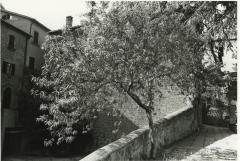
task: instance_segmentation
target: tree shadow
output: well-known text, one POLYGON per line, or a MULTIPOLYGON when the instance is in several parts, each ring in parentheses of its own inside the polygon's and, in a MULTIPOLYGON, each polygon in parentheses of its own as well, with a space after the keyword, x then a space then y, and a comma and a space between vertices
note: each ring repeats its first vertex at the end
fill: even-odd
POLYGON ((93 139, 94 145, 90 145, 92 146, 91 151, 93 151, 114 141, 122 137, 135 130, 139 128, 136 124, 124 115, 117 116, 109 115, 109 111, 103 111, 99 113, 97 118, 94 122, 93 125, 93 129, 92 133, 93 135, 93 139))
POLYGON ((227 160, 231 159, 233 160, 237 158, 237 150, 236 150, 232 147, 231 146, 227 140, 234 135, 234 133, 228 129, 226 128, 203 125, 200 130, 201 131, 196 132, 185 138, 177 142, 173 145, 169 147, 165 147, 165 148, 159 158, 160 159, 164 161, 172 160, 170 161, 179 160, 191 159, 200 160, 216 160, 220 159, 227 160), (226 145, 228 146, 223 146, 226 145))

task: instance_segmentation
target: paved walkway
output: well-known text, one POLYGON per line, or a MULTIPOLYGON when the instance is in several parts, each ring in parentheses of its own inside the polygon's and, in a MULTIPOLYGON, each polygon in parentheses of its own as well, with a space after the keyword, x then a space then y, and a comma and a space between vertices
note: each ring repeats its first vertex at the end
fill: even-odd
POLYGON ((162 158, 158 160, 171 161, 178 161, 176 160, 185 161, 220 161, 233 160, 237 160, 237 135, 232 132, 227 128, 217 127, 205 125, 201 128, 200 132, 194 134, 187 138, 183 140, 178 142, 172 146, 164 150, 163 154, 163 158, 162 158))

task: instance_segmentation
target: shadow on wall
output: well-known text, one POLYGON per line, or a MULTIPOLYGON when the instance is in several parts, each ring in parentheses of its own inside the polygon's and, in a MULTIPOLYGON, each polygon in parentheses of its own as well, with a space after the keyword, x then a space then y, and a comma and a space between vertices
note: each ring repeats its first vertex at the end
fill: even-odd
MULTIPOLYGON (((146 127, 135 130, 126 136, 121 138, 116 141, 109 144, 95 151, 81 160, 82 161, 102 161, 109 160, 107 161, 124 160, 141 160, 145 159, 149 157, 150 147, 149 133, 149 129, 146 127)), ((154 132, 155 144, 156 144, 155 148, 156 152, 161 152, 162 147, 170 145, 183 138, 194 132, 198 127, 198 125, 195 113, 196 113, 194 108, 190 108, 186 107, 188 108, 181 109, 173 113, 168 115, 154 125, 154 132)), ((158 153, 155 155, 158 156, 158 153)))
MULTIPOLYGON (((92 147, 89 147, 89 153, 112 142, 128 134, 133 131, 143 127, 148 126, 148 123, 145 111, 138 106, 132 99, 126 96, 122 95, 117 95, 120 102, 123 102, 116 107, 115 108, 123 115, 119 116, 112 116, 112 112, 111 109, 105 110, 99 113, 97 119, 93 122, 93 126, 92 133, 93 143, 92 147), (110 113, 110 115, 107 114, 110 113)), ((154 122, 157 122, 162 119, 167 115, 185 107, 186 105, 184 102, 184 96, 179 94, 175 88, 171 88, 167 86, 162 89, 162 96, 160 100, 155 100, 155 109, 153 115, 154 122)))
POLYGON ((135 130, 139 128, 138 126, 137 126, 125 116, 117 116, 109 115, 107 114, 112 112, 110 111, 105 110, 103 111, 98 113, 98 116, 96 120, 94 120, 92 130, 87 133, 81 133, 74 141, 71 145, 65 145, 54 147, 52 147, 50 151, 51 155, 57 156, 58 157, 62 157, 74 155, 79 155, 84 156, 101 147, 122 137, 135 130))
POLYGON ((91 151, 96 150, 96 149, 105 145, 118 139, 139 128, 137 125, 136 125, 124 115, 118 116, 107 115, 107 114, 112 111, 103 111, 101 112, 100 112, 96 120, 94 121, 92 134, 94 142, 93 149, 91 149, 91 151))

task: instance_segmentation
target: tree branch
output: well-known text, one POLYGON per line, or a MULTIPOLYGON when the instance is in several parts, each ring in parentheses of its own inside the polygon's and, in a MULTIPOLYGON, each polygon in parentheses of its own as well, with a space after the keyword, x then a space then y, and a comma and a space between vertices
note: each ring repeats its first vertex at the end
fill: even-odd
POLYGON ((147 111, 152 110, 152 107, 148 106, 143 103, 142 102, 140 98, 136 94, 131 92, 131 89, 133 85, 133 84, 132 80, 130 84, 127 89, 126 91, 126 87, 125 89, 122 83, 120 83, 120 87, 135 101, 140 107, 147 111))
POLYGON ((129 91, 125 92, 137 103, 140 107, 147 111, 152 110, 152 107, 146 105, 142 103, 142 102, 139 97, 135 94, 129 91))
POLYGON ((214 59, 215 63, 219 62, 217 60, 217 56, 215 55, 213 43, 211 40, 209 43, 211 53, 214 59))

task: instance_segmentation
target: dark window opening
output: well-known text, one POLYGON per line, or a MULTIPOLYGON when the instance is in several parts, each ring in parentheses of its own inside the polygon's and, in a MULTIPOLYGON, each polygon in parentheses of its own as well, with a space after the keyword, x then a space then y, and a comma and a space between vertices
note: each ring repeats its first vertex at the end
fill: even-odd
POLYGON ((32 71, 34 71, 35 59, 34 57, 29 57, 29 69, 32 71))
POLYGON ((3 61, 2 64, 2 73, 5 73, 6 75, 7 71, 7 62, 3 61))
POLYGON ((5 61, 3 61, 2 64, 2 73, 7 74, 14 75, 15 73, 15 64, 12 64, 5 61))
POLYGON ((10 35, 9 38, 8 48, 10 49, 14 49, 15 37, 12 35, 10 35))
POLYGON ((4 15, 2 17, 3 20, 7 20, 10 19, 10 15, 8 14, 4 15))
POLYGON ((39 36, 38 32, 34 31, 34 36, 33 43, 37 45, 38 45, 38 36, 39 36))
POLYGON ((12 93, 12 92, 11 88, 6 88, 3 93, 2 107, 5 108, 10 108, 11 99, 12 93))

